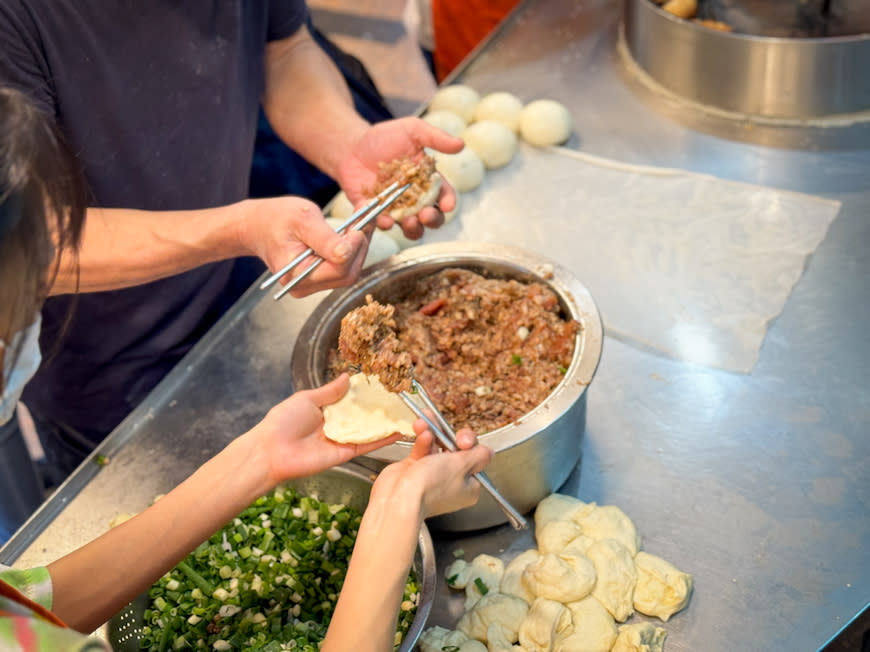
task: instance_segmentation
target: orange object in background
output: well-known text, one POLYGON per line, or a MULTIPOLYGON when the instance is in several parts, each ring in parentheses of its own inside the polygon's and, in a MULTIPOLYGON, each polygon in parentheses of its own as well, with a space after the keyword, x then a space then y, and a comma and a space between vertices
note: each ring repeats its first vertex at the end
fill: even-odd
POLYGON ((507 14, 518 4, 520 0, 432 0, 432 11, 434 38, 435 42, 434 59, 436 79, 439 83, 467 56, 476 45, 486 37, 507 14))

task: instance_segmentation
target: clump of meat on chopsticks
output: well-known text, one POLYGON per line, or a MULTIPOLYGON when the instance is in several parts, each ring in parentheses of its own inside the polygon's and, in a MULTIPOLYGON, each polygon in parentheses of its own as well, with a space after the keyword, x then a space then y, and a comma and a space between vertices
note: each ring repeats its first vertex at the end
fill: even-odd
POLYGON ((378 376, 381 382, 390 392, 410 391, 413 374, 413 363, 410 354, 402 349, 397 334, 394 316, 395 309, 394 305, 384 305, 374 301, 371 295, 366 295, 366 304, 353 310, 342 318, 339 339, 339 350, 345 361, 360 368, 363 373, 378 376))
POLYGON ((374 196, 381 192, 395 182, 401 184, 410 183, 411 187, 400 196, 391 206, 389 213, 394 219, 399 220, 412 215, 416 215, 424 207, 434 205, 438 197, 442 183, 441 177, 436 171, 434 158, 429 155, 425 155, 417 161, 407 158, 396 159, 388 163, 380 163, 376 186, 369 195, 374 196))

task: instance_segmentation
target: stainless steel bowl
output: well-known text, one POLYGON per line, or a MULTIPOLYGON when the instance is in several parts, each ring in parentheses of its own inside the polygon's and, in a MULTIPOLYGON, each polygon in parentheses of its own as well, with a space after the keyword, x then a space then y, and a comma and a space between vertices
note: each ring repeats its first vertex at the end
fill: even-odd
MULTIPOLYGON (((284 484, 296 488, 300 493, 331 503, 342 503, 360 511, 366 509, 374 476, 370 470, 353 461, 308 477, 289 481, 284 484)), ((415 617, 408 632, 399 648, 400 652, 412 652, 426 624, 435 594, 437 578, 434 547, 426 525, 420 531, 413 567, 420 582, 420 597, 415 617)), ((106 626, 106 637, 115 652, 136 652, 140 649, 139 644, 141 628, 144 623, 144 612, 148 603, 147 595, 143 594, 110 620, 106 626)))
MULTIPOLYGON (((466 268, 490 277, 542 282, 550 287, 558 297, 565 316, 579 321, 583 326, 577 337, 573 359, 563 379, 543 403, 519 420, 481 436, 479 441, 495 449, 495 457, 486 472, 500 492, 521 512, 528 513, 543 498, 563 484, 580 459, 586 412, 586 390, 593 378, 600 358, 603 334, 601 320, 594 301, 585 286, 566 269, 537 254, 506 246, 483 243, 451 242, 414 247, 371 267, 358 282, 349 287, 333 291, 315 309, 301 329, 294 348, 291 365, 294 388, 302 389, 320 386, 325 382, 329 351, 337 345, 341 318, 349 311, 365 303, 365 295, 370 294, 382 302, 394 303, 401 300, 415 285, 418 280, 449 267, 466 268)), ((453 531, 466 531, 502 524, 507 518, 492 498, 484 493, 475 506, 433 519, 429 524, 436 528, 453 531)), ((381 465, 405 458, 412 444, 400 442, 377 450, 371 457, 381 465)))
MULTIPOLYGON (((624 0, 624 16, 621 33, 622 51, 639 70, 668 92, 712 110, 727 112, 740 119, 764 118, 785 124, 802 123, 807 120, 840 118, 853 122, 870 120, 870 87, 865 78, 870 59, 870 34, 856 34, 816 38, 788 38, 716 31, 671 15, 649 0, 624 0)), ((782 5, 793 13, 806 3, 793 0, 737 0, 724 4, 751 8, 755 5, 771 6, 782 5)), ((846 6, 856 7, 862 3, 850 3, 846 6)))

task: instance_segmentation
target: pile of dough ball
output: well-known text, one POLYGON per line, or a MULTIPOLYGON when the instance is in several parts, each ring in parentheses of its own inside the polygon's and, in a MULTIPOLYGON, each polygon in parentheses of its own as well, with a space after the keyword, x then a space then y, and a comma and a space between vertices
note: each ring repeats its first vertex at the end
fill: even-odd
MULTIPOLYGON (((561 103, 548 99, 539 99, 526 104, 509 92, 493 92, 482 97, 475 89, 463 84, 453 84, 439 88, 433 97, 423 119, 434 126, 465 141, 466 147, 454 155, 427 149, 428 154, 434 157, 438 173, 450 183, 456 194, 456 206, 445 214, 445 223, 450 223, 459 212, 463 193, 472 192, 483 183, 486 171, 506 166, 515 156, 520 139, 533 145, 543 147, 562 144, 568 140, 572 131, 571 113, 561 103)), ((367 266, 420 242, 405 237, 400 225, 395 223, 388 231, 374 230, 365 264, 367 266)), ((329 208, 334 227, 349 217, 355 209, 343 191, 334 198, 329 208)))
MULTIPOLYGON (((457 212, 461 194, 475 190, 482 184, 486 171, 505 167, 517 153, 519 139, 539 147, 564 144, 572 133, 572 121, 570 113, 564 105, 549 99, 536 100, 526 104, 512 93, 501 91, 482 96, 474 89, 464 84, 452 84, 440 88, 433 97, 422 120, 466 142, 466 147, 457 154, 448 154, 435 151, 427 151, 436 159, 436 169, 451 185, 457 193, 457 207, 445 218, 448 223, 457 212)), ((401 248, 405 244, 398 240, 401 248)))
POLYGON ((666 630, 647 621, 621 625, 636 611, 665 621, 687 606, 693 589, 693 578, 659 557, 640 550, 640 539, 633 523, 617 506, 600 506, 560 494, 552 494, 540 502, 535 511, 535 534, 537 547, 524 551, 506 565, 499 558, 481 553, 470 562, 458 558, 445 572, 449 587, 465 590, 465 611, 453 631, 437 626, 426 629, 418 642, 422 652, 439 652, 445 648, 465 652, 663 652, 666 630))

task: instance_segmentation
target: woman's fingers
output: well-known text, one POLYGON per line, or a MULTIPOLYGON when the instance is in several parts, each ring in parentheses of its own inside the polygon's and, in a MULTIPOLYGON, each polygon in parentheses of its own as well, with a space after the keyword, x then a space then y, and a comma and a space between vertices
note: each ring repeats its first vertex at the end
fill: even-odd
POLYGON ((332 381, 312 390, 306 390, 310 398, 314 403, 320 407, 334 403, 341 399, 347 392, 349 388, 349 374, 343 373, 332 381))
POLYGON ((432 452, 433 438, 432 433, 425 427, 425 423, 420 419, 413 425, 417 436, 411 451, 408 457, 412 460, 417 460, 421 459, 432 452), (423 427, 419 430, 417 428, 418 424, 422 424, 423 427))
POLYGON ((397 433, 388 437, 371 442, 355 445, 354 457, 367 454, 373 451, 401 440, 401 435, 397 433))

